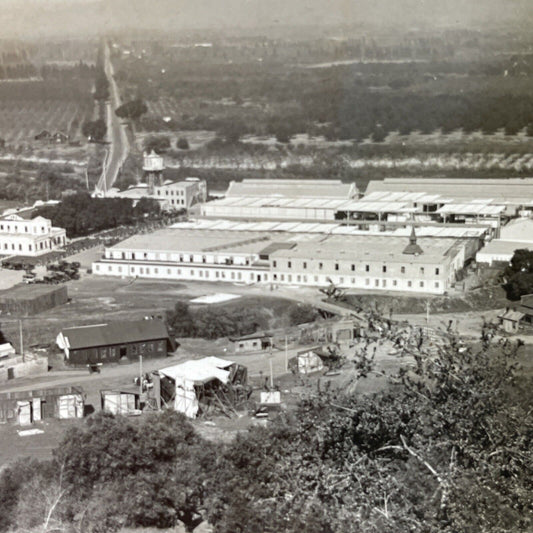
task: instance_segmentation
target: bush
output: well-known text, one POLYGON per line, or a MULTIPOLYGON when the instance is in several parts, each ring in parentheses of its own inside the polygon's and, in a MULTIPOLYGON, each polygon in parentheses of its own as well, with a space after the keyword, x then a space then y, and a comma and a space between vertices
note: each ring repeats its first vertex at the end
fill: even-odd
POLYGON ((504 276, 507 280, 504 286, 508 299, 513 300, 519 300, 522 295, 533 294, 533 252, 526 249, 517 249, 514 253, 509 265, 504 272, 504 276))
POLYGON ((178 149, 183 150, 187 150, 190 148, 188 140, 184 137, 180 137, 177 141, 176 146, 178 149))
POLYGON ((143 145, 145 151, 149 152, 153 150, 158 154, 163 153, 171 147, 170 137, 164 135, 162 136, 150 136, 145 139, 143 145))

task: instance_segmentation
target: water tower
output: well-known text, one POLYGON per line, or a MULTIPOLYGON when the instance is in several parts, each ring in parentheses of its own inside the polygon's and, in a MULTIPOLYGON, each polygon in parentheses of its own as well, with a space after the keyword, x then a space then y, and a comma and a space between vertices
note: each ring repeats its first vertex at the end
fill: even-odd
POLYGON ((163 172, 165 168, 163 157, 157 154, 152 150, 149 154, 145 152, 143 155, 143 174, 144 180, 148 185, 148 190, 149 194, 153 194, 155 185, 160 186, 163 184, 163 172))

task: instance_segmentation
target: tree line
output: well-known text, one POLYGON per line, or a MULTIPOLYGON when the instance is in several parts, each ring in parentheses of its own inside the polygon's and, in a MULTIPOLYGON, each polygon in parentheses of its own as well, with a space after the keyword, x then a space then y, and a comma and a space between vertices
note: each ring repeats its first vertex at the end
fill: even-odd
MULTIPOLYGON (((192 307, 185 301, 178 301, 172 310, 167 311, 167 321, 177 337, 199 337, 209 339, 216 339, 224 337, 236 337, 267 329, 272 318, 271 311, 263 307, 246 305, 217 307, 192 307)), ((300 305, 288 302, 275 318, 279 321, 285 321, 292 326, 314 321, 319 317, 317 312, 311 305, 300 305)))
POLYGON ((160 207, 157 201, 147 198, 142 198, 134 207, 132 200, 121 198, 93 198, 87 193, 80 192, 66 197, 59 204, 52 206, 45 206, 38 209, 37 216, 42 216, 51 220, 54 226, 65 228, 68 237, 73 238, 83 236, 103 230, 123 225, 128 225, 143 220, 148 216, 160 216, 160 207))

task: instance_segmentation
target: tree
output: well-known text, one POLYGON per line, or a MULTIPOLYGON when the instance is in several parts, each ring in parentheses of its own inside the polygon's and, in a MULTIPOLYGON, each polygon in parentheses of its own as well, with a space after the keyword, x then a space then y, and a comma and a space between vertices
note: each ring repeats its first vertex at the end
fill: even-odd
POLYGON ((176 146, 178 149, 185 150, 189 150, 189 147, 190 149, 189 143, 186 137, 181 137, 177 140, 176 145, 176 146))
POLYGON ((7 531, 12 526, 17 525, 17 507, 24 492, 24 487, 31 482, 34 477, 38 476, 43 479, 50 479, 52 474, 47 463, 40 463, 35 460, 31 460, 23 459, 7 465, 0 472, 0 503, 2 510, 0 514, 0 531, 7 531))
MULTIPOLYGON (((90 417, 84 426, 70 428, 61 444, 54 452, 56 463, 63 465, 63 481, 69 500, 62 508, 66 515, 78 515, 88 508, 99 509, 97 520, 107 524, 105 531, 113 531, 122 526, 151 526, 165 528, 174 527, 178 521, 183 522, 187 531, 191 531, 203 520, 206 478, 209 472, 214 471, 214 447, 199 437, 184 416, 173 411, 167 411, 135 421, 103 413, 90 417)), ((95 529, 94 518, 85 516, 86 530, 95 529)))
POLYGON ((95 90, 93 96, 95 100, 105 100, 109 98, 109 82, 103 68, 99 68, 97 76, 95 82, 95 90))
POLYGON ((312 322, 317 319, 318 313, 314 307, 310 305, 306 304, 298 304, 291 307, 289 313, 289 317, 291 325, 297 325, 312 322))
POLYGON ((115 114, 120 118, 136 121, 144 114, 148 111, 146 104, 140 99, 135 99, 124 104, 119 107, 115 110, 115 114))
POLYGON ((105 136, 107 131, 107 127, 105 121, 101 119, 94 121, 86 121, 82 126, 82 131, 83 135, 87 137, 91 141, 102 141, 105 136))
POLYGON ((2 331, 0 329, 0 344, 5 344, 5 343, 9 342, 2 331))
POLYGON ((167 319, 169 324, 175 331, 176 336, 181 337, 194 337, 196 333, 196 329, 193 320, 188 303, 184 301, 177 301, 173 311, 168 313, 167 319))
POLYGON ((504 285, 507 295, 510 300, 519 300, 522 295, 533 293, 533 252, 526 249, 517 249, 514 253, 509 265, 505 268, 504 273, 505 282, 504 285))
MULTIPOLYGON (((521 353, 521 343, 507 341, 494 343, 485 333, 479 345, 468 349, 451 336, 434 352, 415 339, 404 351, 413 361, 391 377, 393 389, 372 395, 356 396, 347 392, 328 389, 302 402, 294 415, 280 419, 268 429, 256 428, 238 438, 227 448, 218 464, 209 517, 218 532, 275 530, 289 532, 305 531, 389 533, 404 531, 436 533, 461 531, 498 533, 502 531, 529 531, 533 524, 530 508, 532 469, 529 450, 533 422, 530 407, 532 397, 530 380, 518 381, 522 373, 516 362, 521 353)), ((356 382, 372 371, 372 361, 364 351, 356 360, 356 382)))
POLYGON ((142 197, 137 203, 134 208, 134 212, 136 216, 153 215, 158 216, 161 212, 161 207, 159 202, 155 199, 146 197, 142 197))
POLYGON ((162 153, 169 149, 171 145, 170 138, 165 135, 160 136, 150 136, 145 139, 143 145, 145 151, 149 152, 153 150, 157 153, 162 153))
POLYGON ((376 143, 379 143, 384 142, 387 136, 387 133, 383 127, 379 123, 374 129, 372 133, 372 141, 376 143))

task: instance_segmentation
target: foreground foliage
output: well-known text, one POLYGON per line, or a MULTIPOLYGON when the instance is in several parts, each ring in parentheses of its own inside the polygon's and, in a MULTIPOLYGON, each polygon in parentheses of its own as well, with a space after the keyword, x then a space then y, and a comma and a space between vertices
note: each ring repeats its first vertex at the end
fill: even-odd
MULTIPOLYGON (((100 414, 88 419, 85 425, 70 430, 50 463, 30 467, 25 463, 15 463, 0 475, 0 499, 8 514, 0 524, 0 531, 14 524, 30 527, 50 523, 62 531, 115 531, 125 525, 167 527, 181 520, 190 531, 203 519, 208 519, 218 533, 242 532, 381 533, 411 532, 422 533, 444 532, 493 533, 532 531, 533 504, 531 383, 517 363, 524 349, 520 342, 496 341, 486 329, 478 346, 469 349, 452 337, 427 354, 422 347, 409 353, 409 362, 392 379, 388 391, 361 397, 327 389, 302 401, 296 411, 283 416, 267 428, 253 428, 226 446, 209 444, 196 434, 190 423, 176 413, 166 412, 132 420, 100 414)), ((372 359, 363 353, 357 362, 360 378, 372 371, 372 359)))

